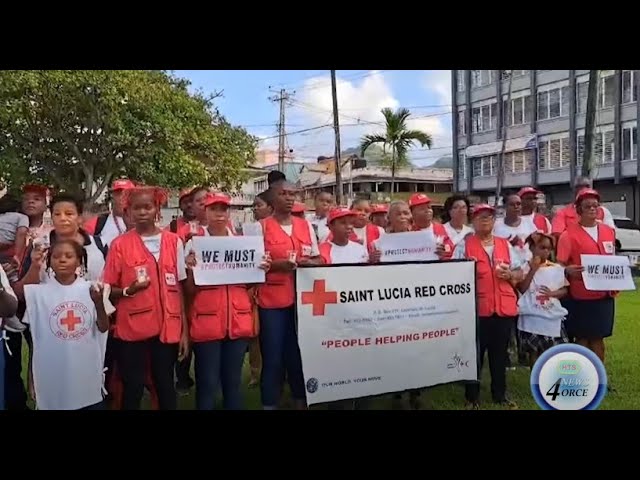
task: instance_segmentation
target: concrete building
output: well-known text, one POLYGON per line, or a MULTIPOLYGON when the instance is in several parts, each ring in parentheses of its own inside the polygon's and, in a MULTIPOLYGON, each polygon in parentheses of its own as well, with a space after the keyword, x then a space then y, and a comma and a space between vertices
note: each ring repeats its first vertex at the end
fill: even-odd
MULTIPOLYGON (((496 194, 498 158, 502 147, 503 121, 506 121, 506 147, 503 162, 504 173, 503 190, 533 185, 545 192, 548 207, 563 205, 572 201, 572 183, 580 174, 584 144, 585 117, 589 74, 589 70, 513 70, 511 105, 507 110, 509 75, 502 70, 459 70, 452 72, 454 189, 485 199, 496 194)), ((640 215, 638 184, 640 177, 637 140, 637 123, 640 113, 638 98, 640 70, 601 70, 599 77, 596 118, 594 183, 613 214, 628 216, 638 222, 640 215)))

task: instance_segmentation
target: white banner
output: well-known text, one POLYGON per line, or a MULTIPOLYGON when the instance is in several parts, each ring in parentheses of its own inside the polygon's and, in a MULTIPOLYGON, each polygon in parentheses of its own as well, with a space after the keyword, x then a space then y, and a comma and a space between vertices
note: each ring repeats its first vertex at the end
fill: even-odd
POLYGON ((254 236, 237 236, 215 237, 195 236, 192 240, 197 262, 194 272, 194 280, 196 285, 224 285, 254 283, 265 283, 265 272, 259 268, 264 255, 264 242, 262 237, 254 236))
POLYGON ((375 244, 376 248, 381 251, 381 263, 398 262, 421 261, 439 260, 435 253, 436 245, 434 236, 426 231, 415 231, 411 232, 396 233, 383 235, 375 244))
POLYGON ((614 291, 635 290, 636 288, 633 279, 630 266, 629 258, 625 256, 603 255, 589 255, 583 254, 581 257, 581 263, 584 268, 582 276, 586 289, 590 291, 614 291))
POLYGON ((298 337, 309 404, 314 404, 401 391, 457 381, 477 379, 476 337, 475 267, 472 261, 452 261, 427 264, 405 264, 300 268, 296 270, 297 282, 298 337))

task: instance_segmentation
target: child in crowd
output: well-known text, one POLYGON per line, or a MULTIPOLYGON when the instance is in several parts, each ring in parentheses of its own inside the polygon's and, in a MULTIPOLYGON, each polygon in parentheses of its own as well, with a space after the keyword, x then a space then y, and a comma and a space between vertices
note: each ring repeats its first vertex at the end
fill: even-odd
POLYGON ((559 300, 568 294, 568 282, 565 276, 565 268, 548 260, 554 249, 554 238, 550 235, 535 232, 526 239, 533 256, 523 268, 525 275, 524 279, 518 284, 518 288, 522 295, 518 302, 519 311, 518 330, 522 351, 529 356, 529 365, 532 367, 539 356, 546 350, 557 344, 567 342, 563 321, 568 312, 561 304, 559 300))
POLYGON ((0 201, 0 258, 3 264, 9 261, 19 264, 23 256, 27 246, 27 241, 29 230, 29 218, 24 214, 19 212, 21 202, 9 195, 5 195, 0 201))
MULTIPOLYGON (((29 363, 29 390, 39 410, 92 410, 103 409, 103 381, 104 347, 109 326, 108 315, 115 310, 109 302, 104 302, 104 286, 99 283, 92 284, 79 276, 78 272, 83 266, 83 247, 71 239, 57 241, 50 250, 50 264, 56 278, 52 281, 35 285, 24 285, 26 311, 23 322, 29 324, 33 342, 29 363)), ((35 252, 32 262, 43 262, 44 256, 35 252)))

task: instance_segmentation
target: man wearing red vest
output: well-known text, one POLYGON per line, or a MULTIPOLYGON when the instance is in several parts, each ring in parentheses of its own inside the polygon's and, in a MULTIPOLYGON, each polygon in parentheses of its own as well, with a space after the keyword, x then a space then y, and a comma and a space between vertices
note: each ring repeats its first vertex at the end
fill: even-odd
POLYGON ((537 196, 543 192, 529 186, 528 187, 524 187, 517 193, 521 200, 521 219, 534 225, 537 231, 547 234, 550 234, 552 230, 551 224, 545 216, 537 212, 537 196))
POLYGON ((285 372, 291 391, 293 401, 297 409, 306 409, 306 397, 300 352, 297 341, 295 318, 296 295, 294 281, 294 269, 299 266, 323 264, 318 250, 317 241, 312 225, 306 219, 293 216, 292 211, 295 200, 296 188, 284 179, 271 185, 270 201, 273 209, 273 215, 260 221, 265 245, 265 250, 272 258, 271 270, 266 274, 266 281, 258 287, 257 299, 260 319, 260 344, 263 360, 261 380, 261 395, 264 410, 276 410, 280 398, 282 381, 285 372))
MULTIPOLYGON (((567 229, 568 225, 578 223, 579 217, 576 211, 576 205, 573 203, 561 209, 556 213, 552 221, 552 233, 558 237, 567 229)), ((615 229, 615 225, 610 211, 605 207, 599 205, 596 214, 597 221, 615 229)), ((574 191, 576 198, 580 191, 586 188, 592 189, 592 182, 589 178, 583 177, 579 177, 575 180, 574 191)))
MULTIPOLYGON (((517 297, 514 287, 521 278, 521 260, 508 240, 493 236, 495 220, 495 209, 489 205, 481 204, 474 207, 472 215, 474 232, 457 245, 453 255, 453 259, 473 259, 476 263, 476 296, 477 300, 479 349, 478 354, 478 378, 480 378, 485 352, 488 352, 491 381, 491 393, 494 402, 510 408, 518 408, 506 397, 506 371, 507 351, 512 329, 518 314, 517 297)), ((469 408, 479 409, 480 382, 469 382, 466 386, 465 396, 469 408)))
POLYGON ((570 338, 575 338, 577 343, 590 349, 604 362, 605 350, 604 338, 612 336, 615 312, 614 296, 616 292, 587 290, 583 281, 581 259, 581 255, 615 255, 615 229, 597 221, 600 196, 596 190, 584 189, 576 195, 575 207, 579 222, 570 224, 560 237, 557 250, 557 261, 565 266, 569 279, 569 292, 571 299, 565 307, 570 311, 565 323, 570 338))

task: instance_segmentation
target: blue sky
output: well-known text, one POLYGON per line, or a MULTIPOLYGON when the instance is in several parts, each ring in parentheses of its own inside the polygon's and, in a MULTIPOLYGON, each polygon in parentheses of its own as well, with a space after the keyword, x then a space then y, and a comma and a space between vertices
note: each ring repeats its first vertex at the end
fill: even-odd
MULTIPOLYGON (((332 124, 330 78, 329 70, 243 70, 175 71, 178 76, 191 79, 193 89, 200 89, 206 92, 223 91, 223 97, 216 100, 220 111, 234 124, 243 126, 251 133, 263 139, 260 143, 261 148, 277 149, 278 139, 272 137, 277 135, 278 104, 269 100, 273 90, 284 88, 294 93, 286 108, 286 125, 288 148, 293 149, 296 160, 313 162, 320 155, 333 155, 333 128, 321 126, 332 124), (306 132, 295 133, 312 127, 323 127, 306 132)), ((408 107, 412 113, 410 126, 431 133, 435 141, 431 151, 416 146, 411 156, 416 165, 426 165, 451 152, 451 99, 450 72, 439 70, 361 70, 355 71, 339 70, 337 74, 337 87, 340 116, 342 149, 357 146, 362 135, 382 130, 380 110, 384 107, 408 107)))

